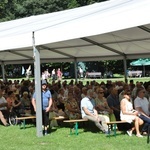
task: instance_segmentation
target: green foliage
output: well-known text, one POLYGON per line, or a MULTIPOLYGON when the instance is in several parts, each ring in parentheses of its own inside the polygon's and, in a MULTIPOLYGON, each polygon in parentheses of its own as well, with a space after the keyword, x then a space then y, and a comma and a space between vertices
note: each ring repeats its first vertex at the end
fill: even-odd
POLYGON ((75 8, 80 6, 78 2, 76 1, 78 0, 70 0, 70 2, 68 4, 68 8, 70 9, 75 8))
POLYGON ((0 19, 1 23, 3 21, 11 20, 19 18, 27 17, 29 16, 42 14, 59 11, 72 8, 76 8, 76 7, 88 5, 97 2, 102 2, 107 0, 1 0, 0 5, 0 19))
POLYGON ((14 16, 15 10, 15 8, 16 0, 1 0, 0 5, 0 13, 1 11, 0 16, 0 22, 6 21, 9 20, 15 19, 15 14, 14 16))
POLYGON ((30 16, 33 15, 43 14, 53 12, 60 11, 66 9, 67 9, 67 1, 65 0, 61 1, 63 0, 41 0, 43 1, 39 0, 26 0, 21 3, 17 4, 16 16, 17 18, 30 16))

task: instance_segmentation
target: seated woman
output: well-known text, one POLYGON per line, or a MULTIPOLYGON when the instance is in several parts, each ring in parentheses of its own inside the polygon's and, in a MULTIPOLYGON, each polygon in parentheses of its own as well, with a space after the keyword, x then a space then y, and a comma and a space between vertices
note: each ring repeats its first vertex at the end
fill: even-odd
POLYGON ((23 95, 21 99, 21 104, 24 109, 26 115, 30 115, 31 113, 31 101, 28 96, 28 92, 24 91, 26 92, 23 92, 23 95))
POLYGON ((95 107, 98 112, 98 114, 104 117, 106 121, 106 122, 115 121, 116 121, 115 117, 113 113, 113 110, 111 109, 110 108, 108 105, 106 98, 104 96, 104 92, 103 88, 98 88, 96 89, 97 97, 95 99, 95 107))
POLYGON ((6 100, 8 105, 7 106, 8 111, 11 112, 12 108, 12 106, 14 99, 14 95, 13 91, 8 91, 6 100))
POLYGON ((127 132, 129 136, 132 136, 132 133, 135 129, 136 131, 136 136, 139 137, 144 137, 140 134, 139 127, 139 126, 143 124, 143 122, 138 116, 138 111, 134 110, 133 107, 132 103, 130 102, 130 98, 131 94, 129 90, 128 92, 126 92, 124 93, 124 97, 121 101, 120 105, 121 109, 120 116, 121 120, 124 120, 128 122, 129 123, 130 123, 134 122, 134 127, 133 127, 129 130, 127 132))
POLYGON ((69 92, 68 94, 68 98, 66 103, 65 104, 65 112, 68 118, 71 119, 77 119, 81 118, 81 113, 80 109, 76 100, 73 96, 73 93, 69 92))
POLYGON ((54 99, 52 99, 53 101, 49 114, 49 119, 51 120, 50 125, 50 127, 54 127, 58 126, 58 124, 57 120, 53 119, 53 117, 57 117, 61 116, 65 117, 65 113, 61 110, 63 109, 58 109, 58 108, 54 99))
POLYGON ((57 107, 63 110, 64 112, 64 105, 67 99, 67 97, 65 95, 64 89, 62 88, 60 89, 59 89, 57 97, 57 107))
POLYGON ((25 113, 24 110, 24 109, 21 103, 19 94, 15 94, 14 97, 14 99, 12 103, 12 108, 13 106, 12 111, 14 111, 17 115, 18 116, 22 116, 20 115, 25 113))

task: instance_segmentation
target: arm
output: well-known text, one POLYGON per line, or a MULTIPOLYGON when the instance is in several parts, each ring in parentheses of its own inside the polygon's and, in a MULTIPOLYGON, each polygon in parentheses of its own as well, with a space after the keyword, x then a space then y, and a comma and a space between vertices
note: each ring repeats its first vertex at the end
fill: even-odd
POLYGON ((126 105, 127 105, 125 101, 123 100, 121 100, 121 109, 123 114, 126 115, 138 115, 138 111, 132 112, 130 112, 126 111, 126 105))
POLYGON ((49 104, 47 108, 46 107, 46 112, 49 112, 52 105, 52 98, 49 98, 49 104))
POLYGON ((8 103, 7 105, 7 102, 2 103, 0 104, 0 108, 3 107, 7 107, 8 103))
POLYGON ((66 104, 66 108, 71 112, 80 113, 80 110, 77 108, 72 108, 70 104, 68 104, 70 103, 66 104))
POLYGON ((36 102, 35 98, 32 98, 31 102, 33 106, 35 113, 36 111, 36 102))
POLYGON ((94 114, 90 113, 88 109, 86 107, 82 107, 82 109, 85 113, 85 114, 90 116, 95 117, 94 114))
MULTIPOLYGON (((86 115, 88 115, 92 117, 93 117, 98 120, 98 114, 96 110, 94 108, 94 114, 89 112, 87 108, 86 107, 82 107, 82 108, 86 115)), ((99 121, 100 121, 100 120, 99 119, 99 121)))
POLYGON ((136 107, 135 109, 141 114, 148 118, 150 118, 149 116, 145 114, 141 107, 136 107))
POLYGON ((21 103, 20 101, 16 101, 19 103, 15 104, 15 101, 13 101, 12 105, 14 106, 12 107, 17 107, 22 104, 21 103))
POLYGON ((112 98, 108 97, 107 99, 107 103, 110 109, 112 109, 112 110, 120 112, 120 104, 118 104, 118 105, 114 107, 113 101, 114 101, 112 98))

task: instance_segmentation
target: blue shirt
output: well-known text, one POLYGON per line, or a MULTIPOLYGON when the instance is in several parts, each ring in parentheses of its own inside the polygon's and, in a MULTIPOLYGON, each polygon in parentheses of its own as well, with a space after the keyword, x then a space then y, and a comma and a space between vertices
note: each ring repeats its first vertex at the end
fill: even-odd
MULTIPOLYGON (((42 109, 45 110, 46 110, 46 109, 49 105, 49 99, 52 98, 51 92, 48 90, 47 89, 44 93, 43 90, 41 94, 42 94, 42 109)), ((34 92, 33 97, 35 99, 36 99, 36 95, 34 92)))

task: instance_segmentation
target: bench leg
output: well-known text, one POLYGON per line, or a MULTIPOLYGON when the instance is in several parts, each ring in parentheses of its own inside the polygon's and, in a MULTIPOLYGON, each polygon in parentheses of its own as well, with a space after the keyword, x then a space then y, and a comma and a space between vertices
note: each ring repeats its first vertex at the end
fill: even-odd
POLYGON ((76 122, 75 125, 75 134, 78 135, 78 122, 76 122))
POLYGON ((150 141, 150 124, 148 127, 147 139, 147 143, 149 143, 150 141))
POLYGON ((72 124, 70 122, 70 135, 72 135, 72 124))
POLYGON ((108 125, 108 135, 110 139, 110 134, 111 128, 110 130, 110 125, 108 125))
POLYGON ((114 127, 114 135, 116 138, 116 132, 117 124, 115 122, 114 127))
POLYGON ((25 118, 23 121, 23 127, 25 130, 25 118))
POLYGON ((20 129, 21 129, 23 125, 23 129, 25 129, 25 120, 24 118, 22 123, 21 121, 19 127, 20 125, 20 129))
POLYGON ((73 127, 72 129, 72 124, 70 124, 70 135, 72 135, 72 130, 75 130, 75 133, 73 134, 78 135, 78 122, 76 122, 73 127))

